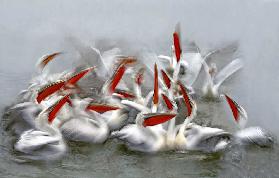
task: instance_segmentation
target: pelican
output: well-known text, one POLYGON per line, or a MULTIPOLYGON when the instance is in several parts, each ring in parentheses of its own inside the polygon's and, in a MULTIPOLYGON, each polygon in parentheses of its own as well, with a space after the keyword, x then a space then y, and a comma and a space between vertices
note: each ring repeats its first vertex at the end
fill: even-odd
POLYGON ((230 133, 227 132, 222 129, 200 126, 192 123, 188 123, 187 119, 180 128, 175 141, 176 150, 181 151, 185 151, 190 150, 195 151, 212 152, 216 152, 224 150, 230 143, 230 133))
POLYGON ((56 52, 54 53, 45 55, 40 58, 37 63, 37 68, 42 72, 47 64, 53 60, 53 59, 62 54, 62 52, 56 52))
POLYGON ((35 122, 35 118, 37 118, 37 117, 42 110, 42 107, 38 104, 31 102, 24 102, 22 103, 16 104, 16 105, 10 108, 9 109, 5 114, 5 115, 9 116, 8 120, 3 120, 5 126, 5 130, 10 130, 8 131, 18 136, 22 134, 24 131, 36 128, 35 122))
POLYGON ((154 85, 152 105, 151 108, 147 108, 147 107, 139 103, 133 102, 134 101, 123 100, 122 103, 130 107, 132 107, 140 111, 137 115, 136 120, 136 124, 130 124, 124 127, 120 131, 112 132, 112 136, 124 141, 132 151, 133 150, 145 152, 155 152, 167 149, 165 138, 166 138, 166 130, 163 128, 161 123, 171 119, 176 116, 176 114, 170 113, 157 113, 159 101, 158 71, 156 63, 154 66, 154 85))
POLYGON ((157 113, 149 114, 138 113, 136 120, 136 124, 130 124, 124 127, 119 131, 116 131, 112 133, 112 138, 117 138, 124 141, 128 147, 130 149, 136 151, 153 153, 156 152, 166 150, 167 148, 165 140, 166 131, 163 129, 153 128, 157 125, 162 123, 176 116, 176 114, 168 114, 166 113, 162 114, 157 113))
POLYGON ((26 159, 37 160, 57 160, 64 156, 67 150, 67 147, 59 130, 55 125, 51 125, 52 121, 56 118, 56 116, 59 111, 68 100, 69 95, 66 95, 56 103, 53 107, 43 110, 38 116, 35 120, 35 122, 37 129, 28 130, 23 133, 15 144, 14 147, 15 150, 22 153, 22 157, 26 159))
POLYGON ((59 92, 59 91, 63 93, 64 91, 68 92, 72 92, 71 88, 76 86, 77 82, 81 79, 88 73, 92 71, 95 67, 90 67, 81 71, 76 74, 72 75, 65 80, 61 80, 54 83, 49 84, 46 86, 42 87, 38 92, 36 99, 37 102, 40 103, 48 97, 54 94, 55 93, 59 92))
POLYGON ((173 34, 173 44, 171 47, 172 56, 159 55, 158 58, 161 59, 161 60, 164 65, 167 72, 170 76, 170 78, 176 82, 179 78, 180 81, 184 83, 184 84, 190 92, 190 94, 194 94, 194 90, 192 87, 195 81, 196 81, 201 70, 202 64, 205 61, 212 55, 219 51, 220 50, 215 50, 210 52, 203 56, 202 55, 198 47, 197 48, 197 52, 184 52, 182 51, 181 42, 180 27, 177 23, 175 32, 173 34))
POLYGON ((120 103, 121 99, 134 98, 134 94, 130 93, 127 91, 118 89, 117 87, 122 79, 123 76, 130 65, 135 63, 136 61, 137 60, 132 57, 124 57, 120 59, 112 76, 109 80, 108 79, 102 89, 102 91, 101 100, 105 103, 111 103, 115 104, 119 106, 119 109, 112 111, 107 112, 102 114, 103 119, 104 118, 108 125, 110 131, 118 130, 119 129, 126 125, 128 118, 129 120, 130 114, 134 114, 134 110, 130 110, 130 111, 125 108, 122 107, 124 106, 120 103))
POLYGON ((92 143, 96 144, 105 142, 109 135, 109 129, 104 119, 100 114, 94 113, 90 113, 86 114, 80 115, 75 115, 70 118, 70 120, 61 124, 60 129, 63 136, 68 140, 75 141, 92 143))
POLYGON ((172 56, 172 57, 161 55, 158 56, 159 59, 162 59, 168 62, 166 70, 171 76, 174 81, 177 81, 180 73, 181 66, 185 67, 189 65, 188 64, 186 61, 182 61, 183 55, 181 45, 181 44, 180 25, 178 23, 175 28, 175 32, 173 34, 173 45, 171 46, 172 56))
POLYGON ((233 74, 239 70, 243 67, 243 63, 241 59, 238 58, 234 60, 217 73, 217 68, 216 64, 212 63, 209 67, 205 61, 204 60, 203 65, 206 75, 206 77, 204 85, 202 91, 203 89, 203 95, 206 97, 212 98, 216 98, 219 97, 219 88, 223 82, 233 74))
POLYGON ((113 60, 117 58, 119 55, 121 51, 119 48, 114 48, 104 52, 101 54, 100 50, 92 46, 91 45, 91 49, 97 54, 98 58, 96 58, 93 64, 98 66, 97 73, 98 76, 102 78, 110 76, 109 75, 110 71, 112 68, 111 64, 113 64, 113 60))
POLYGON ((46 70, 44 70, 48 63, 55 59, 56 57, 61 55, 63 53, 61 52, 54 52, 56 53, 48 54, 47 54, 41 57, 36 64, 38 72, 38 76, 34 77, 30 82, 28 89, 24 90, 21 91, 18 97, 19 102, 26 102, 35 100, 36 94, 35 94, 37 90, 39 90, 41 86, 47 85, 48 83, 52 83, 59 80, 59 79, 64 77, 66 73, 67 72, 53 74, 49 74, 46 70))
POLYGON ((245 128, 246 124, 248 120, 248 116, 247 113, 242 106, 241 106, 234 100, 230 97, 228 95, 225 94, 220 96, 225 97, 225 98, 232 111, 234 119, 239 127, 240 130, 236 131, 233 135, 235 145, 236 144, 243 145, 257 145, 263 147, 268 147, 274 144, 274 137, 269 133, 263 129, 259 127, 251 127, 245 128))
POLYGON ((178 125, 180 126, 176 128, 179 129, 177 134, 175 138, 175 149, 178 151, 195 151, 212 152, 216 152, 224 150, 230 143, 230 133, 227 132, 222 129, 200 126, 191 122, 194 118, 196 115, 196 108, 195 104, 192 104, 193 106, 192 114, 186 118, 182 125, 178 125))
POLYGON ((104 143, 109 135, 109 130, 104 118, 102 115, 89 109, 88 106, 92 100, 91 98, 80 99, 76 98, 70 99, 71 105, 67 107, 66 105, 63 110, 61 110, 60 116, 56 119, 60 121, 57 124, 60 131, 65 139, 73 141, 85 142, 92 143, 104 143))
POLYGON ((175 149, 179 151, 184 151, 191 150, 209 152, 216 152, 225 149, 230 142, 230 134, 221 129, 200 126, 190 122, 197 116, 197 108, 196 104, 187 93, 186 88, 182 83, 179 83, 180 89, 182 93, 183 98, 188 111, 188 114, 182 125, 177 126, 178 132, 175 138, 175 149))

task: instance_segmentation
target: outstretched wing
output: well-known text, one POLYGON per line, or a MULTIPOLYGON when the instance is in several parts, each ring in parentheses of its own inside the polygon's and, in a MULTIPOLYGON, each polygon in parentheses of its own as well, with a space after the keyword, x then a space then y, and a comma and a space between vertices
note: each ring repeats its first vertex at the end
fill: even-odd
MULTIPOLYGON (((148 53, 144 53, 143 56, 142 61, 144 65, 145 65, 147 70, 146 70, 145 74, 148 75, 144 78, 154 78, 154 67, 153 67, 156 62, 158 66, 158 70, 163 69, 163 68, 160 63, 157 63, 158 60, 159 62, 159 60, 156 54, 151 52, 146 52, 148 53)), ((160 77, 159 80, 159 85, 160 87, 164 86, 163 82, 160 77)), ((145 81, 148 82, 148 80, 145 81)), ((152 81, 151 83, 153 83, 152 81)), ((153 84, 152 85, 153 87, 153 84)))
POLYGON ((214 81, 216 87, 218 87, 229 77, 234 73, 243 67, 243 63, 241 59, 238 59, 240 58, 234 60, 226 66, 215 76, 214 81))
POLYGON ((165 68, 169 66, 170 66, 170 65, 172 62, 172 58, 169 56, 163 55, 159 55, 158 58, 160 62, 161 64, 162 62, 162 66, 163 64, 165 68))
POLYGON ((101 63, 103 64, 104 68, 103 70, 106 70, 106 72, 110 73, 110 70, 112 70, 114 62, 118 55, 119 56, 121 54, 121 50, 118 48, 114 48, 103 52, 101 59, 101 63))
POLYGON ((49 144, 53 144, 54 143, 59 142, 59 139, 60 138, 51 136, 49 133, 43 131, 35 130, 29 130, 25 132, 21 135, 21 136, 17 143, 15 145, 15 149, 22 152, 26 153, 30 153, 41 149, 45 146, 49 144))

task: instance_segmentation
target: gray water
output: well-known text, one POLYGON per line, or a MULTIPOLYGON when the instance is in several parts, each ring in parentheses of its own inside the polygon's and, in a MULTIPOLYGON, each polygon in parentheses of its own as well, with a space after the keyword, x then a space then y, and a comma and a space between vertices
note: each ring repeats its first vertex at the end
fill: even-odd
MULTIPOLYGON (((278 137, 278 111, 279 67, 279 0, 212 0, 144 1, 135 0, 131 1, 120 0, 116 1, 53 1, 38 1, 34 0, 16 1, 0 0, 0 107, 1 111, 13 101, 19 91, 27 87, 29 81, 35 73, 35 64, 38 58, 44 54, 56 51, 61 51, 65 52, 61 58, 49 67, 55 71, 61 71, 65 69, 72 68, 77 64, 79 56, 76 51, 83 50, 83 46, 94 45, 104 50, 114 46, 120 46, 126 54, 138 54, 147 49, 163 54, 169 54, 169 48, 174 27, 177 22, 181 23, 183 41, 188 42, 194 41, 204 52, 231 44, 236 44, 238 48, 236 56, 241 57, 245 63, 244 69, 232 80, 226 83, 228 87, 226 91, 245 107, 248 113, 249 119, 248 125, 258 125, 270 131, 278 137)), ((63 160, 53 163, 19 163, 9 145, 10 137, 1 129, 0 146, 0 177, 169 177, 279 177, 279 151, 277 143, 273 148, 232 148, 224 153, 212 154, 206 154, 197 152, 181 153, 168 152, 151 155, 128 151, 125 147, 115 140, 110 140, 103 145, 95 146, 83 144, 79 145, 71 143, 70 151, 63 160)), ((221 125, 224 129, 233 125, 227 110, 223 110, 220 103, 200 103, 201 112, 200 117, 214 125, 221 125)), ((223 54, 217 59, 221 60, 229 56, 223 54)), ((86 52, 82 56, 90 58, 86 52)))

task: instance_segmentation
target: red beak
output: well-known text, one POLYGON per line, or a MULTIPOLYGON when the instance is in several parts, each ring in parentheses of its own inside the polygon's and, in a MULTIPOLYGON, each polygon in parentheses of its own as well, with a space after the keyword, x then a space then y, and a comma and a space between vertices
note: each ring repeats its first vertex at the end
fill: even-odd
POLYGON ((84 70, 83 70, 75 75, 71 77, 71 78, 66 81, 66 85, 74 85, 82 78, 88 73, 92 71, 95 67, 92 67, 88 68, 84 70))
POLYGON ((169 98, 164 94, 163 93, 161 94, 164 101, 167 106, 167 107, 170 111, 173 110, 173 105, 169 98))
POLYGON ((164 82, 166 85, 169 90, 171 86, 171 81, 169 77, 164 70, 161 70, 161 72, 164 82))
POLYGON ((190 98, 187 92, 185 87, 184 86, 181 82, 178 82, 179 87, 180 85, 180 90, 181 90, 184 101, 188 111, 188 116, 190 116, 192 112, 192 106, 190 98))
POLYGON ((145 121, 144 119, 143 126, 145 127, 150 126, 154 126, 165 122, 175 117, 177 115, 175 114, 159 113, 153 113, 149 114, 145 114, 144 117, 145 121))
MULTIPOLYGON (((48 122, 51 123, 52 123, 52 122, 56 117, 57 114, 64 105, 66 102, 71 103, 70 99, 69 96, 70 95, 67 95, 65 96, 50 108, 51 111, 49 112, 48 117, 48 122)), ((73 104, 69 104, 71 105, 73 104)))
POLYGON ((238 122, 239 120, 239 112, 238 107, 239 107, 237 103, 232 99, 228 96, 226 95, 225 95, 227 103, 228 103, 230 107, 234 117, 235 121, 238 122))
POLYGON ((125 57, 127 58, 122 58, 120 61, 120 63, 117 68, 116 71, 115 71, 110 83, 109 86, 108 90, 110 94, 114 93, 115 90, 118 84, 122 78, 126 70, 126 65, 134 64, 137 60, 135 58, 131 57, 125 57))
POLYGON ((126 69, 125 65, 120 65, 117 69, 113 76, 109 86, 109 91, 111 94, 114 93, 115 90, 118 84, 122 78, 126 70, 126 69))
POLYGON ((92 103, 91 103, 87 106, 86 110, 88 110, 95 111, 99 113, 103 113, 109 111, 116 110, 120 109, 120 107, 106 104, 92 103))
POLYGON ((175 53, 177 61, 178 62, 180 61, 181 53, 182 53, 180 41, 180 31, 178 23, 176 26, 176 29, 174 33, 173 34, 173 42, 175 50, 175 53))
POLYGON ((48 85, 45 87, 44 87, 39 91, 36 99, 38 103, 39 103, 46 98, 59 90, 64 86, 65 82, 64 81, 60 81, 58 82, 52 83, 48 85))
POLYGON ((129 99, 130 97, 130 99, 135 98, 135 95, 132 93, 127 91, 121 90, 117 90, 119 89, 115 90, 114 94, 115 93, 119 95, 123 98, 129 99))

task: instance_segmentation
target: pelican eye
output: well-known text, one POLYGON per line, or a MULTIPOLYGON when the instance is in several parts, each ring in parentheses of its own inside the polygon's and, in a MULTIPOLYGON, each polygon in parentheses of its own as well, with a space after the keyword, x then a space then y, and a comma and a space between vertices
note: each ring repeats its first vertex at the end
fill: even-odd
POLYGON ((179 71, 179 75, 185 75, 186 73, 186 66, 182 65, 181 64, 179 71))
POLYGON ((186 127, 185 131, 186 130, 190 130, 191 128, 190 127, 186 127))

